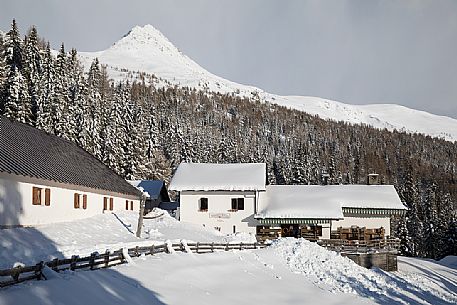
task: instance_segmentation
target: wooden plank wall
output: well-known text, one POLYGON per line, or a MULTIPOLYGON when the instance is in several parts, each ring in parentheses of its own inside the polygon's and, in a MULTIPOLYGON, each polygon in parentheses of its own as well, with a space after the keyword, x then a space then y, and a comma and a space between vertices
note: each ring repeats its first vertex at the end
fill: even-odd
POLYGON ((369 269, 376 267, 386 271, 398 271, 397 258, 397 254, 391 253, 341 253, 341 255, 347 257, 359 265, 369 269))

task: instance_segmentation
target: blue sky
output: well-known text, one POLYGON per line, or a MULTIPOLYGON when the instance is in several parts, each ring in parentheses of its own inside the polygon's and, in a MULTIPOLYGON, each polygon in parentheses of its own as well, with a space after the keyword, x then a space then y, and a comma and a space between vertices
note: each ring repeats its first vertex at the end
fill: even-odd
POLYGON ((422 1, 408 0, 399 1, 387 0, 328 1, 308 0, 287 1, 271 0, 233 0, 229 1, 199 0, 175 1, 134 0, 130 1, 110 0, 95 1, 85 0, 74 1, 60 0, 1 0, 0 29, 7 30, 13 17, 17 19, 23 34, 32 23, 38 27, 38 31, 56 47, 63 41, 67 47, 75 47, 80 51, 95 51, 107 48, 136 25, 151 24, 160 30, 184 53, 211 72, 233 81, 257 86, 270 92, 285 95, 307 95, 323 97, 354 104, 393 103, 457 118, 457 1, 449 0, 422 1))

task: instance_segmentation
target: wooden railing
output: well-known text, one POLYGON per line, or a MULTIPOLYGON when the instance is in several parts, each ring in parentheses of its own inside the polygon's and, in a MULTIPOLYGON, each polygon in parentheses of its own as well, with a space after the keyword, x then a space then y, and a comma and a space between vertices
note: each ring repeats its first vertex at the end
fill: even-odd
MULTIPOLYGON (((48 267, 57 272, 65 270, 76 270, 81 269, 92 270, 111 267, 117 265, 127 263, 123 248, 112 252, 108 250, 104 253, 93 253, 86 257, 72 256, 71 258, 57 259, 46 262, 41 262, 32 266, 18 266, 10 269, 0 270, 0 287, 5 287, 30 280, 41 280, 46 279, 43 273, 43 268, 48 267)), ((264 248, 266 244, 260 243, 190 243, 186 244, 181 243, 177 244, 171 244, 171 248, 166 244, 146 246, 139 246, 127 249, 129 257, 138 257, 142 255, 154 255, 160 253, 169 253, 172 248, 175 251, 180 251, 185 252, 186 248, 196 253, 209 253, 218 250, 240 250, 264 248)))
POLYGON ((397 253, 400 246, 400 240, 393 238, 386 238, 388 239, 372 240, 355 240, 333 239, 319 239, 317 242, 319 245, 328 249, 342 253, 361 253, 382 252, 397 253))

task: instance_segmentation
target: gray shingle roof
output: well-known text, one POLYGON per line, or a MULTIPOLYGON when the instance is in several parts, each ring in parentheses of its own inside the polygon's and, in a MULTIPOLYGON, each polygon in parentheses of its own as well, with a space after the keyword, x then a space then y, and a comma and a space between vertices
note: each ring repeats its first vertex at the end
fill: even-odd
POLYGON ((75 144, 71 142, 22 123, 14 122, 0 114, 0 171, 18 175, 32 177, 64 183, 132 195, 139 195, 139 191, 93 156, 75 144))

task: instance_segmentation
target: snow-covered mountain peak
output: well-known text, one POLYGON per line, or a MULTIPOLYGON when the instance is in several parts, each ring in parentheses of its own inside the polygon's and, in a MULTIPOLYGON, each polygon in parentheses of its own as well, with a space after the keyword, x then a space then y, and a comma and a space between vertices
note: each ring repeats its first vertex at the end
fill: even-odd
POLYGON ((111 77, 118 80, 133 76, 127 71, 136 72, 143 72, 155 75, 158 79, 156 86, 163 86, 174 85, 231 94, 249 98, 255 97, 261 101, 273 103, 302 111, 322 118, 348 122, 354 124, 367 124, 379 129, 398 130, 415 133, 420 133, 453 141, 457 141, 457 120, 443 116, 439 116, 397 105, 388 104, 368 105, 352 105, 315 97, 281 96, 265 92, 264 90, 255 87, 240 84, 224 79, 209 72, 181 52, 158 30, 151 25, 135 27, 119 41, 106 50, 98 52, 81 52, 80 57, 85 66, 89 67, 92 60, 97 57, 102 64, 106 64, 111 77))
POLYGON ((177 48, 158 30, 150 24, 143 26, 136 26, 125 35, 124 35, 122 39, 115 43, 110 49, 114 48, 117 49, 127 48, 130 49, 135 49, 147 47, 148 48, 158 48, 162 50, 166 50, 171 53, 173 52, 176 53, 181 54, 177 48))

